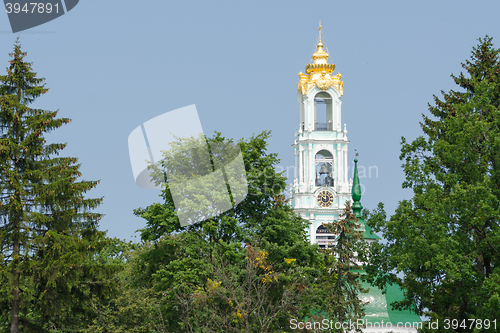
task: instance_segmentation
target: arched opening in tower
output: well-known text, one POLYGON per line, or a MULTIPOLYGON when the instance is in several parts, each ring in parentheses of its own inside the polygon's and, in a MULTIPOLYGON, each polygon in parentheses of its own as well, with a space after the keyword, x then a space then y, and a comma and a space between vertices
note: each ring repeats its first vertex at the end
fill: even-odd
POLYGON ((333 162, 334 162, 332 153, 326 150, 321 150, 316 153, 315 158, 316 186, 323 186, 334 187, 334 173, 333 162))
POLYGON ((332 103, 332 99, 330 95, 326 92, 320 92, 315 95, 314 102, 314 130, 319 131, 333 131, 333 120, 332 103))
POLYGON ((329 248, 335 245, 336 243, 336 235, 332 234, 322 223, 316 230, 316 242, 319 246, 321 248, 329 248))

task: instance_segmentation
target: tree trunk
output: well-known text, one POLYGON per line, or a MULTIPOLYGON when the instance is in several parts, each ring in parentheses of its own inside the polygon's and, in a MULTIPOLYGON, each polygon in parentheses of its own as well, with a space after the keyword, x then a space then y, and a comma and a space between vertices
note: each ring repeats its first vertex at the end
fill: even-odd
POLYGON ((20 282, 18 266, 20 248, 19 240, 15 240, 13 250, 13 263, 12 261, 13 267, 13 281, 12 294, 13 298, 11 313, 11 326, 10 333, 19 333, 19 307, 20 301, 19 296, 20 292, 20 282))

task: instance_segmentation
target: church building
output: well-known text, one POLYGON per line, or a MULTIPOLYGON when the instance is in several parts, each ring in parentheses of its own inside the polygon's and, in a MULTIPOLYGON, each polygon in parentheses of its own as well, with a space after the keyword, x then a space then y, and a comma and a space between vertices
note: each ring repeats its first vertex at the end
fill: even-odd
MULTIPOLYGON (((328 63, 329 54, 323 46, 320 22, 319 31, 319 38, 316 51, 312 56, 312 63, 306 64, 305 73, 300 71, 297 91, 300 113, 300 126, 296 132, 293 146, 295 155, 295 170, 294 181, 290 188, 290 203, 295 211, 309 222, 308 235, 311 243, 323 248, 329 247, 335 243, 336 235, 332 234, 322 225, 339 220, 348 200, 352 202, 353 213, 358 217, 359 226, 363 232, 363 238, 369 243, 380 239, 371 229, 361 217, 361 190, 357 167, 358 160, 354 159, 355 165, 353 179, 348 178, 348 142, 346 125, 341 126, 341 99, 343 95, 343 85, 341 73, 333 74, 337 65, 328 63)), ((387 332, 391 331, 416 332, 421 322, 420 317, 407 311, 397 311, 389 304, 403 298, 403 292, 397 285, 390 286, 384 293, 378 288, 363 283, 363 286, 371 292, 360 297, 366 302, 364 321, 368 324, 363 332, 387 332)))
MULTIPOLYGON (((322 42, 320 25, 320 34, 316 52, 312 56, 312 62, 305 67, 305 73, 299 72, 300 81, 297 86, 300 111, 300 127, 295 136, 294 148, 295 152, 295 173, 294 182, 291 188, 290 201, 294 210, 310 223, 308 232, 311 243, 316 243, 323 248, 328 246, 335 238, 322 224, 338 220, 344 209, 347 200, 353 200, 353 180, 348 178, 348 162, 347 158, 348 144, 346 125, 341 126, 341 98, 343 94, 343 85, 341 73, 333 74, 336 66, 328 63, 329 54, 325 50, 322 42)), ((354 187, 358 190, 355 194, 357 201, 353 206, 360 213, 362 208, 359 202, 361 195, 358 185, 354 187)), ((381 238, 366 230, 365 235, 367 241, 373 241, 381 238)), ((370 228, 362 224, 363 229, 370 228)))

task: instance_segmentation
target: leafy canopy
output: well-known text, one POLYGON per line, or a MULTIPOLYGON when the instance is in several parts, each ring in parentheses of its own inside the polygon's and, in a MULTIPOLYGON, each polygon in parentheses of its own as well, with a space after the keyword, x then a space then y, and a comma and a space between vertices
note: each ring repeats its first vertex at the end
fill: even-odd
MULTIPOLYGON (((312 282, 322 263, 317 246, 310 244, 306 236, 307 222, 294 213, 281 194, 286 186, 285 177, 274 170, 278 161, 277 156, 266 152, 269 132, 265 132, 246 140, 240 140, 237 144, 242 153, 248 187, 248 193, 242 202, 231 209, 203 222, 182 226, 179 221, 170 189, 171 177, 162 193, 163 203, 154 204, 144 209, 136 209, 135 214, 146 219, 147 225, 141 232, 142 239, 153 243, 151 249, 140 254, 136 263, 135 278, 136 286, 152 287, 163 293, 162 308, 163 317, 171 329, 181 331, 220 331, 224 326, 226 331, 271 331, 288 326, 288 320, 292 317, 304 317, 312 306, 303 300, 307 296, 305 285, 312 282)), ((192 164, 182 158, 169 158, 169 167, 180 170, 187 168, 192 164)), ((214 137, 206 139, 210 147, 233 142, 216 133, 214 137)), ((177 147, 192 142, 179 140, 177 147)), ((213 188, 208 180, 203 186, 213 188)))

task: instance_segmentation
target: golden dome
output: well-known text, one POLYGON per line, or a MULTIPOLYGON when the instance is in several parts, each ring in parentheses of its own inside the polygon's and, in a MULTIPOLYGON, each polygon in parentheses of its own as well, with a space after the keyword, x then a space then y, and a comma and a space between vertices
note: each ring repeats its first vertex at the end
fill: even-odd
POLYGON ((319 40, 317 46, 317 50, 312 56, 313 63, 307 65, 305 70, 307 74, 314 72, 325 72, 332 73, 335 68, 335 64, 328 64, 329 54, 323 49, 323 45, 321 37, 321 31, 322 27, 320 20, 318 31, 319 29, 319 40))
POLYGON ((337 65, 328 63, 329 54, 323 49, 324 46, 321 37, 321 30, 322 28, 320 20, 318 31, 319 29, 319 39, 316 52, 312 56, 313 62, 306 65, 305 70, 306 74, 299 72, 300 81, 298 84, 298 89, 302 94, 306 94, 312 87, 316 86, 324 91, 325 90, 332 86, 338 90, 341 96, 343 93, 343 82, 339 80, 343 77, 340 73, 334 76, 332 74, 337 65))

